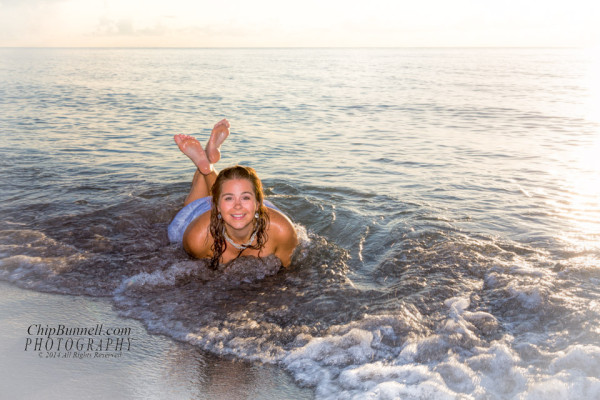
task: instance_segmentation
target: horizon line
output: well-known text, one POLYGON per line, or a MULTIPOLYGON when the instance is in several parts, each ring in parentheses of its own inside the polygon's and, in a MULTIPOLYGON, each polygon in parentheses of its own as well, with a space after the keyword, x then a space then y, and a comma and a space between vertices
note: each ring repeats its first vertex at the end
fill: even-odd
POLYGON ((597 46, 532 46, 528 45, 520 46, 511 45, 503 46, 470 46, 465 46, 0 46, 0 49, 585 49, 597 46))

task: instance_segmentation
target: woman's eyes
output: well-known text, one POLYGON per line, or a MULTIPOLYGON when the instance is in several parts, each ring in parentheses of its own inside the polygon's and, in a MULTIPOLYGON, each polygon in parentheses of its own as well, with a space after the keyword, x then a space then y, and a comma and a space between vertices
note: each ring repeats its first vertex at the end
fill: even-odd
MULTIPOLYGON (((225 196, 223 199, 226 201, 233 201, 234 199, 234 197, 230 196, 225 196)), ((243 195, 242 200, 247 201, 251 201, 252 199, 252 197, 250 196, 244 196, 243 195)))

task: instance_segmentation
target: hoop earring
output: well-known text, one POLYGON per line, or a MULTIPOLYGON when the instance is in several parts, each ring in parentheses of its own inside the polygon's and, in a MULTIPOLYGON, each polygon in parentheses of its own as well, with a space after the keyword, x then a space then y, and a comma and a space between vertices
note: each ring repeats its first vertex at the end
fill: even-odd
POLYGON ((217 215, 217 219, 220 220, 222 217, 220 213, 217 215))
POLYGON ((256 212, 254 217, 256 218, 254 219, 258 219, 259 218, 259 214, 260 213, 256 212))

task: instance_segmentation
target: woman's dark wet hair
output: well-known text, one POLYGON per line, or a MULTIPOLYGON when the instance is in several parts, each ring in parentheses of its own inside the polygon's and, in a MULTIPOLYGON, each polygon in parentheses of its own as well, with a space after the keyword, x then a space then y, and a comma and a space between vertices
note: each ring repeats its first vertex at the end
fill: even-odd
POLYGON ((225 250, 227 245, 223 234, 224 224, 223 219, 218 217, 219 213, 217 206, 222 192, 223 184, 227 181, 234 179, 245 179, 251 182, 253 186, 256 199, 259 205, 258 210, 258 217, 255 222, 255 228, 257 240, 256 245, 252 246, 248 246, 248 248, 259 250, 263 248, 267 240, 267 228, 270 221, 264 201, 264 196, 262 184, 254 168, 237 165, 222 170, 218 175, 216 180, 211 189, 212 202, 211 211, 210 225, 209 229, 214 241, 212 248, 213 256, 210 263, 211 269, 216 269, 220 262, 221 257, 225 250))

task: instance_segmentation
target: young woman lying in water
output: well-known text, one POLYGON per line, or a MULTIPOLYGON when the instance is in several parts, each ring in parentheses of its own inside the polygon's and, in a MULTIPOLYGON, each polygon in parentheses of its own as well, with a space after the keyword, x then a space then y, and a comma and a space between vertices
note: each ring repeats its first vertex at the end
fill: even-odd
POLYGON ((191 190, 184 203, 184 208, 175 216, 168 229, 169 239, 173 242, 180 242, 188 254, 197 258, 211 258, 211 268, 215 268, 221 263, 226 263, 242 256, 262 257, 272 255, 277 256, 286 268, 290 265, 292 253, 298 243, 297 234, 290 220, 271 203, 264 199, 262 184, 254 169, 238 165, 224 169, 217 175, 213 166, 220 158, 220 147, 229 134, 230 123, 225 119, 215 124, 205 150, 195 138, 187 135, 175 135, 174 139, 182 152, 198 167, 193 178, 191 190))

